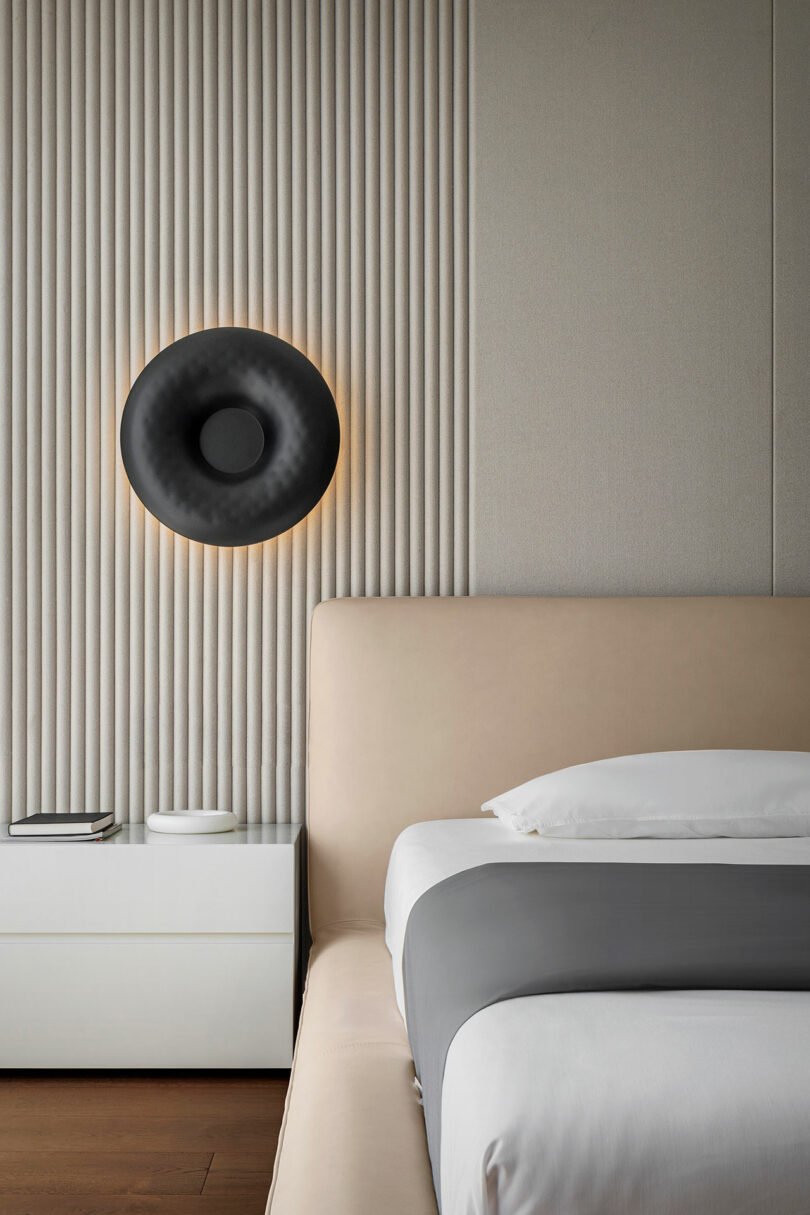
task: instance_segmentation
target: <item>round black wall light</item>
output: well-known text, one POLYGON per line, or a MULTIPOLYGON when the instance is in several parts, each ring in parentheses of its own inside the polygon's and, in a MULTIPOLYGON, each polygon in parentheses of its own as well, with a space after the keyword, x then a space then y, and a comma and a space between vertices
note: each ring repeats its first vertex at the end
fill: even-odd
POLYGON ((123 409, 120 436, 123 463, 133 489, 146 508, 170 529, 192 540, 212 545, 239 546, 269 539, 297 524, 321 500, 336 467, 340 437, 337 410, 330 389, 314 365, 297 349, 277 337, 251 329, 234 327, 204 330, 182 338, 160 352, 138 375, 123 409))

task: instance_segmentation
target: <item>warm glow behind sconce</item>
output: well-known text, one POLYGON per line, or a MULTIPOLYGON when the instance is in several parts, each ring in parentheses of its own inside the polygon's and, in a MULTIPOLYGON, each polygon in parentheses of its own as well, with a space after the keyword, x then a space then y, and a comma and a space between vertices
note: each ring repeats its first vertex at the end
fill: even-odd
POLYGON ((330 482, 336 466, 340 439, 338 415, 331 391, 315 366, 297 349, 277 337, 250 328, 213 328, 189 335, 168 346, 147 364, 133 385, 123 411, 120 435, 122 459, 132 488, 147 509, 170 529, 192 540, 212 545, 238 546, 267 540, 293 527, 317 504, 330 482))

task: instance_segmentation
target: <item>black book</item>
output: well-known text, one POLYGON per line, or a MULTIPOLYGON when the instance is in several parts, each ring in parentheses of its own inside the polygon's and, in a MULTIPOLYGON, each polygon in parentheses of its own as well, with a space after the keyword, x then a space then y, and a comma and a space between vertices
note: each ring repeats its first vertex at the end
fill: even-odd
POLYGON ((110 812, 97 812, 93 813, 41 813, 32 815, 9 825, 8 831, 11 836, 59 836, 86 835, 99 832, 114 823, 114 814, 110 812))
POLYGON ((101 842, 121 831, 123 825, 114 823, 98 832, 86 834, 66 834, 48 835, 36 834, 19 835, 8 837, 7 844, 14 843, 18 845, 35 844, 90 842, 101 842))

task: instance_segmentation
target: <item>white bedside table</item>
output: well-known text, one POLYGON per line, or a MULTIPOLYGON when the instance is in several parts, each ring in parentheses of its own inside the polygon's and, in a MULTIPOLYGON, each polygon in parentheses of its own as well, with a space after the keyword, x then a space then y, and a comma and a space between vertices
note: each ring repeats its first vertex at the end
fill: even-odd
POLYGON ((0 1068, 284 1068, 291 1063, 297 966, 300 826, 241 826, 233 832, 206 836, 163 836, 140 826, 128 826, 107 841, 84 843, 13 843, 4 836, 0 849, 0 1068))

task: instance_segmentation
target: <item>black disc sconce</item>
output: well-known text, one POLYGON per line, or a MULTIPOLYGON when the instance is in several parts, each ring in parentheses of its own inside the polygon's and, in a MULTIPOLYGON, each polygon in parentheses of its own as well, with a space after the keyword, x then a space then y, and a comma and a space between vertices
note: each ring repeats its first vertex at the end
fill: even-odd
POLYGON ((189 335, 168 346, 147 364, 133 385, 123 411, 120 435, 122 460, 133 489, 145 507, 166 526, 189 539, 212 545, 239 546, 273 538, 303 519, 321 498, 335 473, 340 437, 337 410, 330 389, 314 365, 299 350, 277 337, 250 328, 213 328, 189 335))

